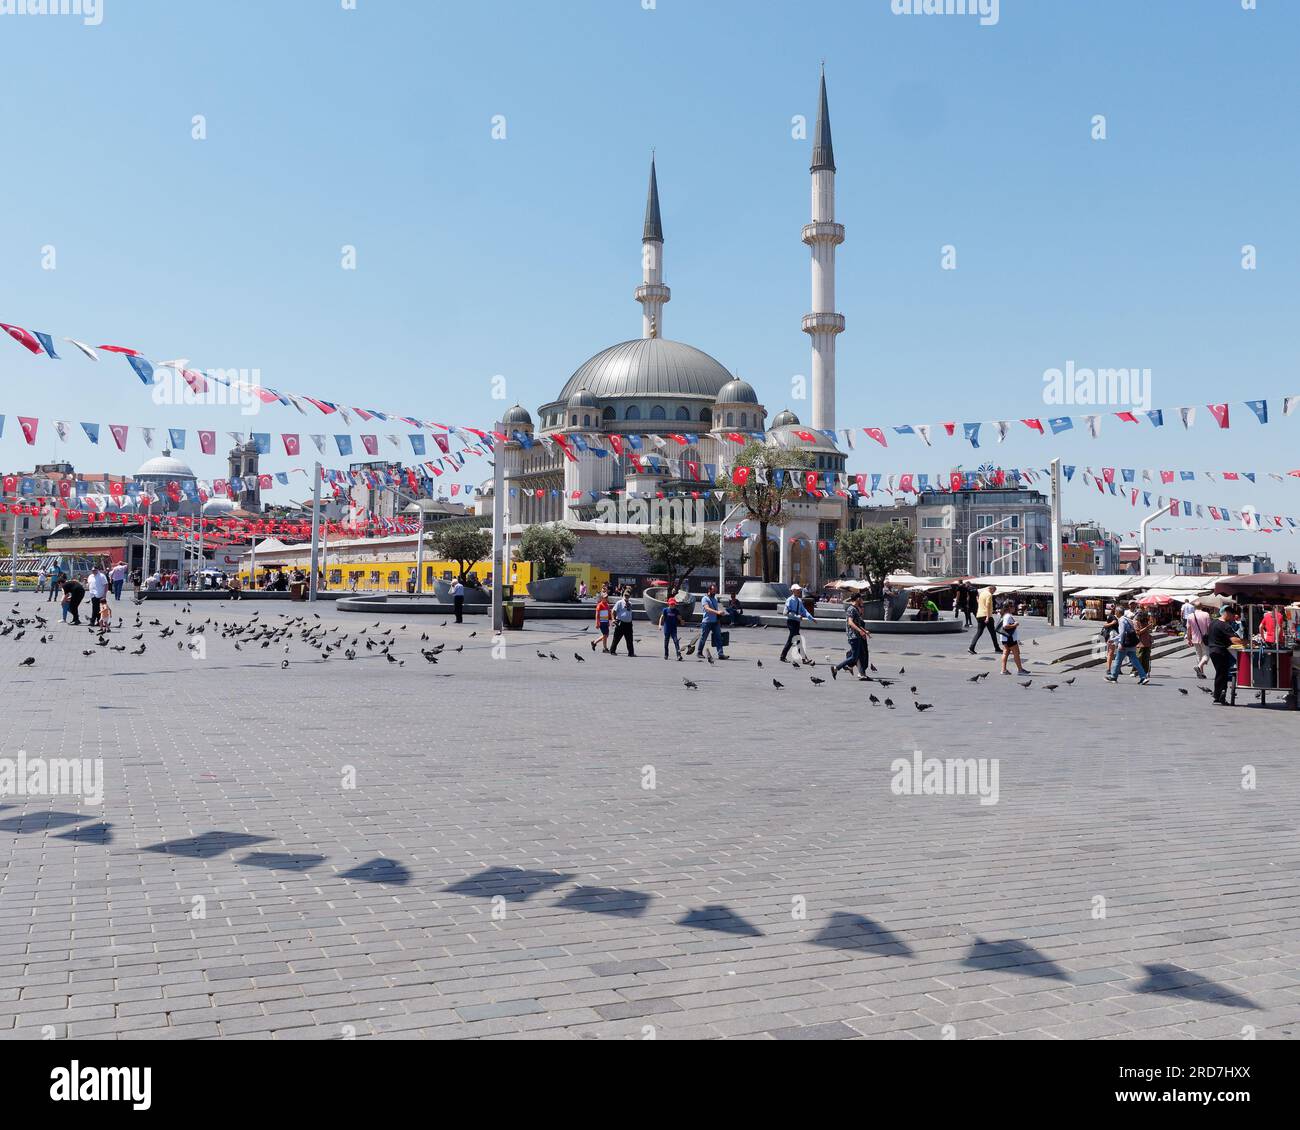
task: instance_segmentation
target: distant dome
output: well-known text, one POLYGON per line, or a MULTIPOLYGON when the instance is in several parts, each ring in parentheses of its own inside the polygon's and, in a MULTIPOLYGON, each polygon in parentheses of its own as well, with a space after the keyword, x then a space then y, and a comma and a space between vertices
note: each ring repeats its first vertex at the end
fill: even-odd
POLYGON ((506 412, 503 418, 503 423, 507 424, 511 424, 532 426, 533 422, 532 418, 528 410, 521 405, 517 404, 506 412))
POLYGON ((774 429, 785 426, 801 424, 798 418, 790 409, 786 409, 778 413, 771 423, 771 428, 774 429))
POLYGON ((568 406, 572 408, 596 408, 599 406, 597 400, 588 389, 583 388, 573 394, 568 401, 568 406))
POLYGON ((559 394, 558 402, 568 402, 574 394, 584 389, 600 400, 619 398, 668 398, 697 397, 712 402, 720 389, 731 381, 731 374, 718 361, 692 346, 659 338, 630 340, 611 347, 592 357, 574 373, 559 394))
POLYGON ((738 378, 730 381, 719 390, 717 397, 718 403, 736 403, 755 404, 759 403, 757 395, 753 387, 747 382, 738 378))
POLYGON ((181 461, 173 457, 169 450, 164 450, 162 454, 147 461, 136 471, 136 477, 150 476, 172 479, 179 479, 183 478, 196 479, 195 475, 191 468, 181 461))
POLYGON ((236 509, 236 502, 224 497, 213 497, 203 504, 201 511, 203 517, 219 517, 227 515, 236 509))

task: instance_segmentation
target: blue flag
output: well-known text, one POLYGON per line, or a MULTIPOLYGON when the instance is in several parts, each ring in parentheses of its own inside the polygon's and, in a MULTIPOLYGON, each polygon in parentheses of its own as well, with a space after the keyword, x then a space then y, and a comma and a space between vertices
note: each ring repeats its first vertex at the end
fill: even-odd
POLYGON ((1146 413, 1150 421, 1154 427, 1159 427, 1163 426, 1163 410, 1155 409, 1157 410, 1150 410, 1146 413))
POLYGON ((970 442, 973 448, 980 448, 979 439, 980 423, 965 423, 963 426, 964 437, 970 442))
POLYGON ((1071 430, 1073 426, 1072 418, 1068 416, 1063 417, 1049 418, 1048 422, 1053 434, 1059 434, 1064 431, 1071 430))
POLYGON ((264 455, 270 453, 271 443, 270 433, 249 433, 258 453, 264 455))
POLYGON ((83 422, 81 425, 87 437, 92 444, 98 444, 99 440, 99 423, 89 423, 83 422))
POLYGON ((171 448, 175 450, 184 450, 186 434, 184 429, 173 428, 169 428, 169 439, 171 448))
POLYGON ((342 434, 334 435, 339 455, 344 456, 352 454, 352 441, 350 435, 342 434))
POLYGON ((48 356, 53 359, 60 359, 54 348, 52 335, 38 331, 33 331, 34 335, 37 339, 48 356))
POLYGON ((1262 425, 1268 423, 1268 413, 1267 400, 1249 400, 1245 402, 1256 415, 1262 425))
POLYGON ((149 385, 153 383, 154 369, 149 360, 129 354, 125 354, 128 362, 144 384, 149 385))
POLYGON ((408 437, 414 454, 422 456, 426 454, 426 442, 424 434, 411 433, 408 437))

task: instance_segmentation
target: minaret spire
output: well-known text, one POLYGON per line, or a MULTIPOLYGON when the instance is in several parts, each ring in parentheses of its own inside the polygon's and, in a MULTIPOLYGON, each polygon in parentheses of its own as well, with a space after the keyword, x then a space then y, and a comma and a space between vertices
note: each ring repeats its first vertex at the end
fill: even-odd
POLYGON ((643 283, 636 289, 635 298, 643 307, 643 338, 662 337, 663 307, 671 298, 670 288, 663 284, 663 245, 664 239, 660 209, 655 158, 653 150, 643 232, 643 248, 642 255, 643 283))
POLYGON ((811 248, 812 313, 803 316, 802 329, 812 337, 812 427, 817 430, 835 430, 835 359, 836 337, 846 328, 843 315, 835 312, 835 250, 845 239, 845 228, 835 220, 835 164, 823 63, 811 165, 812 191, 811 223, 804 226, 801 240, 811 248))

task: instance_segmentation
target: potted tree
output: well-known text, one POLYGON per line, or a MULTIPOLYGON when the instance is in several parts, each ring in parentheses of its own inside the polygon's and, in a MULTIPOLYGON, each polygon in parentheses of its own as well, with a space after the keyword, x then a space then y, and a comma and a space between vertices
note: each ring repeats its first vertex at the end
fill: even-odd
POLYGON ((566 527, 559 523, 529 525, 524 531, 514 552, 515 560, 532 562, 532 579, 527 586, 530 599, 541 602, 562 602, 574 600, 576 592, 576 577, 565 576, 563 570, 577 542, 576 536, 566 527))
POLYGON ((758 528, 757 551, 762 585, 745 586, 741 595, 755 601, 780 601, 786 594, 779 582, 768 545, 769 529, 783 527, 791 518, 793 504, 806 497, 801 482, 802 472, 812 468, 814 460, 808 452, 754 440, 745 444, 733 461, 729 481, 723 480, 725 500, 732 505, 740 505, 758 528))
MULTIPOLYGON (((457 577, 466 585, 465 604, 487 604, 488 594, 468 576, 477 564, 490 557, 492 550, 491 534, 467 523, 446 522, 437 524, 429 533, 427 539, 431 550, 441 559, 451 562, 457 567, 457 577)), ((435 597, 441 601, 450 600, 450 586, 444 579, 435 582, 435 597)))
POLYGON ((717 566, 721 549, 719 535, 700 528, 664 525, 640 536, 641 543, 651 558, 656 571, 665 574, 666 584, 648 586, 643 595, 646 614, 651 623, 656 623, 669 596, 675 596, 683 623, 692 620, 694 603, 686 589, 694 570, 717 566))
MULTIPOLYGON (((899 619, 901 608, 885 608, 884 591, 886 579, 891 573, 912 567, 915 559, 915 545, 910 531, 898 526, 872 525, 848 531, 839 538, 839 549, 844 563, 861 568, 863 575, 869 586, 867 615, 870 620, 899 619)), ((902 603, 905 608, 906 600, 905 594, 902 603)))

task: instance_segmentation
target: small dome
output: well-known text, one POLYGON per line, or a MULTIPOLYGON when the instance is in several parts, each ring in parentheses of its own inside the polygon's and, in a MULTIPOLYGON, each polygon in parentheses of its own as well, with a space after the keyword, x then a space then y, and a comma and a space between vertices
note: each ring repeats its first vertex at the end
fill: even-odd
POLYGON ((521 405, 517 404, 506 412, 503 418, 503 423, 508 424, 532 426, 533 422, 532 418, 528 410, 521 405))
POLYGON ((798 418, 790 409, 786 409, 778 413, 771 423, 773 429, 780 427, 801 424, 798 418))
POLYGON ((568 401, 568 406, 572 408, 589 408, 593 409, 599 406, 597 400, 589 390, 584 387, 573 394, 568 401))
POLYGON ((203 504, 201 511, 202 517, 220 517, 227 516, 237 508, 235 502, 225 497, 212 497, 203 504))
POLYGON ((196 479, 195 475, 191 468, 181 461, 173 457, 170 450, 164 450, 162 454, 149 460, 138 469, 135 476, 140 477, 148 476, 175 479, 187 478, 196 479))
POLYGON ((756 404, 760 403, 754 388, 747 382, 738 378, 727 382, 718 392, 716 400, 720 403, 733 403, 756 404))

